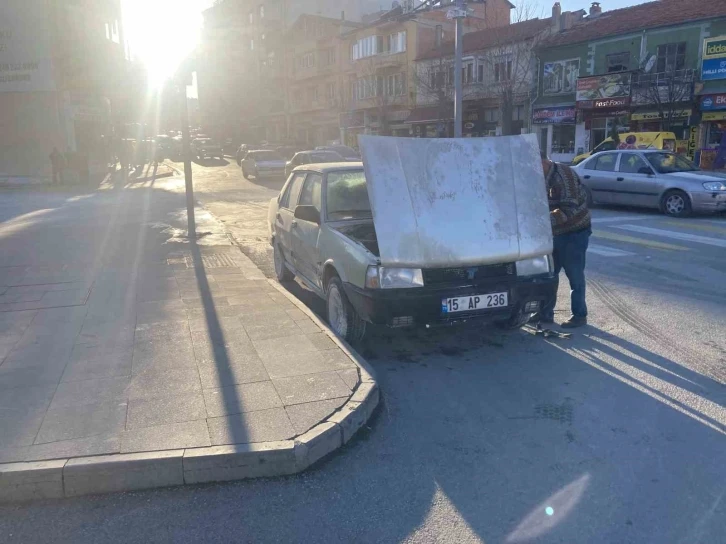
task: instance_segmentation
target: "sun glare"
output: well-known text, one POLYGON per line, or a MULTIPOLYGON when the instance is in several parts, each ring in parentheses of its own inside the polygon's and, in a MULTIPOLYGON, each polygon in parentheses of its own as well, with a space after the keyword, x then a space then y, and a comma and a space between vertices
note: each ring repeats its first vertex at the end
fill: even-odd
POLYGON ((202 0, 123 0, 124 25, 133 57, 142 61, 146 67, 149 75, 149 83, 154 87, 158 87, 166 80, 173 75, 180 63, 199 43, 202 20, 201 12, 209 2, 202 0))

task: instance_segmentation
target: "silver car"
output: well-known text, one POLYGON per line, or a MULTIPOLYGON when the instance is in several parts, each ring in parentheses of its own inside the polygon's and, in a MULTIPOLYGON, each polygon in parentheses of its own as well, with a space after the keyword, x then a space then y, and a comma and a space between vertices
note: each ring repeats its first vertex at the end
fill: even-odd
POLYGON ((608 204, 646 207, 659 209, 665 214, 683 218, 694 212, 717 212, 726 210, 726 175, 701 170, 684 157, 668 151, 656 150, 616 150, 597 154, 573 167, 587 189, 590 204, 608 204))
MULTIPOLYGON (((551 264, 551 233, 543 181, 533 187, 515 182, 505 169, 500 179, 472 184, 467 176, 455 174, 441 189, 446 198, 433 198, 428 206, 417 207, 409 199, 391 195, 391 189, 428 198, 437 191, 418 176, 381 175, 385 157, 370 167, 370 181, 361 163, 308 164, 294 169, 278 197, 270 202, 268 221, 276 275, 280 282, 297 278, 326 301, 328 320, 333 331, 350 343, 361 339, 368 323, 397 327, 441 323, 482 318, 512 329, 523 325, 558 288, 551 264), (530 198, 529 212, 516 213, 515 195, 524 191, 539 198, 530 198), (459 203, 460 215, 430 221, 459 203)), ((406 142, 407 138, 387 138, 385 142, 372 142, 383 149, 396 149, 394 140, 404 141, 401 146, 417 146, 405 168, 417 168, 420 155, 436 156, 436 151, 423 148, 436 142, 406 142)), ((522 167, 523 175, 536 180, 536 171, 522 167)), ((388 157, 396 164, 402 164, 395 152, 388 157)), ((535 139, 533 157, 540 169, 535 139)), ((361 136, 362 147, 368 139, 381 137, 361 136)))
POLYGON ((280 177, 284 176, 286 162, 284 158, 275 151, 269 150, 252 150, 247 153, 241 161, 242 174, 246 178, 253 176, 258 180, 263 177, 280 177))

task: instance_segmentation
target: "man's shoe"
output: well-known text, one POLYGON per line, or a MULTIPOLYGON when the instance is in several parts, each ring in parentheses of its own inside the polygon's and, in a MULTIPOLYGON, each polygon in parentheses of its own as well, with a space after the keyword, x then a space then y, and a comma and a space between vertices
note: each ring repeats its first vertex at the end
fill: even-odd
POLYGON ((544 318, 539 314, 534 314, 528 321, 529 324, 536 324, 540 323, 545 324, 553 324, 554 320, 552 319, 544 318))
POLYGON ((587 325, 587 317, 579 316, 572 316, 571 318, 561 324, 561 328, 576 328, 587 325))

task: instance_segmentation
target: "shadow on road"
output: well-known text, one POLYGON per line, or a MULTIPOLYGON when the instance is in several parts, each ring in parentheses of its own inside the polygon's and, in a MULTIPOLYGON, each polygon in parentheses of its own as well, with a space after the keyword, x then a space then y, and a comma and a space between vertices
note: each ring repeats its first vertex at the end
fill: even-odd
POLYGON ((218 167, 222 166, 222 167, 226 166, 230 164, 226 159, 222 158, 223 159, 213 158, 208 158, 202 159, 196 158, 191 161, 198 165, 205 167, 218 167))

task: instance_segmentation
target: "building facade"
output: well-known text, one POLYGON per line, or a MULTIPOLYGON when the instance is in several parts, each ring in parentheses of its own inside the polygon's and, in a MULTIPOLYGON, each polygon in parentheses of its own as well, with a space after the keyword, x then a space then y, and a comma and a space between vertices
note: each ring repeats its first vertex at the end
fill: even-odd
POLYGON ((0 6, 0 177, 47 178, 50 174, 49 155, 54 147, 62 151, 75 151, 102 165, 108 161, 108 150, 115 114, 125 103, 123 87, 128 75, 119 0, 92 1, 88 0, 5 0, 0 6))

